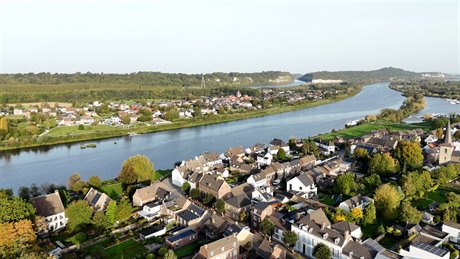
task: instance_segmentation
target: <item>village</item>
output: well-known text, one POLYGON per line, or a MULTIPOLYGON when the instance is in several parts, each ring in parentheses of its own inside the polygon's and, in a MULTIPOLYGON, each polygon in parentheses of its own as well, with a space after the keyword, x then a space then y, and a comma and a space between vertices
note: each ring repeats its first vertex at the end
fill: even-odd
POLYGON ((113 189, 72 176, 65 191, 71 195, 73 202, 65 208, 58 190, 29 199, 39 215, 45 219, 46 226, 37 234, 49 247, 49 254, 57 257, 72 258, 83 256, 107 257, 112 253, 130 257, 155 258, 242 258, 354 258, 358 259, 379 258, 458 258, 460 231, 458 222, 459 200, 459 179, 460 143, 455 133, 460 125, 447 122, 445 128, 427 132, 421 129, 391 132, 382 129, 351 139, 337 137, 331 140, 311 139, 291 139, 287 142, 276 138, 267 144, 257 144, 249 147, 235 146, 222 153, 204 152, 189 160, 177 162, 173 170, 151 181, 136 181, 121 172, 118 178, 120 189, 116 196, 113 189), (123 204, 130 208, 126 216, 106 225, 103 231, 90 238, 91 234, 80 232, 95 224, 96 215, 110 217, 110 210, 123 204), (88 221, 76 223, 74 205, 90 207, 88 221), (76 242, 76 236, 84 236, 83 240, 76 242))

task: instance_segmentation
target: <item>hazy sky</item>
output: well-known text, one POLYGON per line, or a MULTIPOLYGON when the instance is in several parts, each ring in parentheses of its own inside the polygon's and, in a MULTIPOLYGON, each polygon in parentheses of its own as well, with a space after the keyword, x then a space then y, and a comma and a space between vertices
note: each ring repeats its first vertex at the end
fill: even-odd
POLYGON ((257 0, 223 1, 144 1, 94 0, 83 1, 45 0, 0 0, 0 73, 35 72, 111 72, 120 73, 142 71, 151 71, 197 73, 219 71, 228 72, 232 71, 249 72, 267 70, 279 70, 301 73, 323 70, 367 70, 390 66, 416 71, 436 71, 460 73, 460 38, 459 27, 460 0, 436 1, 326 1, 261 1, 257 0))

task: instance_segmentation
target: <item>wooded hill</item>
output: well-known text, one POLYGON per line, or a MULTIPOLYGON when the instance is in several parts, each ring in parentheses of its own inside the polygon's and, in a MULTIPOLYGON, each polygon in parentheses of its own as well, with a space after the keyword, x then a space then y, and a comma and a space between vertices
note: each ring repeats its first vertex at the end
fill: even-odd
POLYGON ((341 80, 345 82, 375 82, 388 81, 396 79, 418 79, 422 77, 422 75, 418 73, 412 72, 397 68, 390 67, 386 67, 378 70, 366 71, 339 71, 335 72, 323 71, 318 72, 308 73, 298 79, 305 82, 310 82, 315 79, 332 80, 341 80))

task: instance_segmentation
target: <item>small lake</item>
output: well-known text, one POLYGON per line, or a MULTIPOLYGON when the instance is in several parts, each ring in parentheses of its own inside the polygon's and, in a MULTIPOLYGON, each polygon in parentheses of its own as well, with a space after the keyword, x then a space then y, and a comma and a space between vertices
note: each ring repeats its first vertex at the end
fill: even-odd
MULTIPOLYGON (((361 118, 369 114, 377 114, 382 108, 398 108, 402 103, 404 98, 399 92, 389 89, 387 83, 380 83, 367 86, 358 94, 350 98, 334 103, 286 113, 211 125, 158 132, 131 137, 122 137, 89 142, 85 143, 97 143, 97 148, 80 149, 80 143, 66 144, 55 146, 0 153, 0 188, 11 188, 15 191, 21 186, 30 186, 33 182, 39 185, 46 182, 64 184, 72 173, 79 172, 86 180, 94 174, 104 179, 116 178, 124 160, 135 154, 145 154, 152 160, 156 169, 163 169, 172 168, 175 162, 191 158, 205 151, 224 152, 228 147, 242 145, 246 147, 258 143, 267 143, 275 137, 286 140, 291 137, 306 137, 342 128, 347 121, 361 118)), ((444 106, 454 107, 448 103, 444 101, 444 106)), ((427 109, 432 104, 428 100, 427 109)))

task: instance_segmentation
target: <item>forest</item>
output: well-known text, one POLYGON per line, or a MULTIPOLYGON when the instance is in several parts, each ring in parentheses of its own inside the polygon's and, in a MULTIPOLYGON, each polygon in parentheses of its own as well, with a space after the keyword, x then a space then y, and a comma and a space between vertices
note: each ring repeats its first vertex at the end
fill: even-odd
POLYGON ((425 96, 440 97, 455 99, 460 99, 460 81, 431 80, 407 80, 400 82, 394 82, 390 84, 390 88, 402 92, 407 95, 408 94, 421 94, 425 96))
POLYGON ((203 74, 206 87, 202 87, 202 74, 175 74, 155 72, 141 72, 126 74, 81 73, 69 74, 34 73, 22 74, 6 74, 0 75, 0 103, 4 104, 11 103, 38 102, 60 101, 65 102, 88 101, 97 99, 102 100, 114 100, 144 98, 176 98, 190 95, 195 96, 208 95, 217 88, 226 87, 224 91, 238 87, 257 85, 267 85, 292 82, 293 78, 289 72, 270 71, 255 73, 219 73, 203 74))

